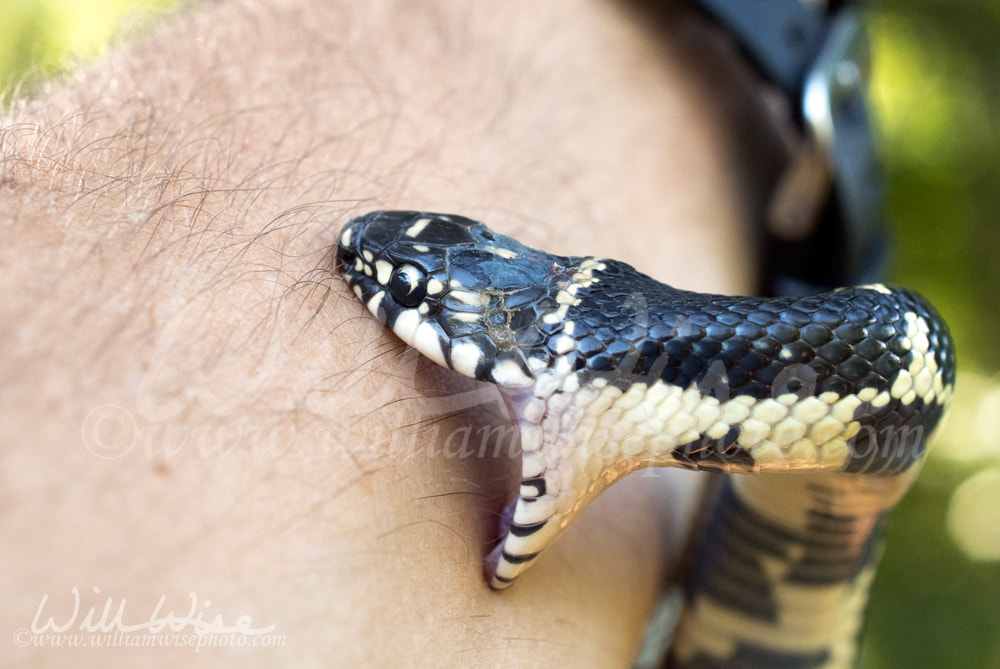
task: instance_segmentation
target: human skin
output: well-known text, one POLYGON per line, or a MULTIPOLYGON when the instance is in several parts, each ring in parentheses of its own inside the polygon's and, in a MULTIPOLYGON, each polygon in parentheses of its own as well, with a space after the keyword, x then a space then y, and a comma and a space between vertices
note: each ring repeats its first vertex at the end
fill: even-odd
POLYGON ((223 2, 181 15, 86 70, 14 104, 0 131, 0 310, 0 530, 8 548, 0 556, 6 658, 16 666, 175 665, 620 666, 630 663, 659 590, 683 548, 694 503, 694 475, 634 475, 613 488, 508 592, 492 592, 482 580, 482 558, 497 530, 497 515, 517 482, 518 458, 502 428, 510 427, 495 391, 421 360, 369 316, 333 272, 331 248, 344 221, 369 210, 399 208, 462 213, 552 253, 616 257, 681 288, 736 293, 751 291, 755 270, 752 222, 780 162, 774 137, 733 54, 680 2, 649 16, 630 4, 597 0, 492 3, 274 0, 266 3, 223 2), (123 608, 123 622, 148 621, 162 597, 161 614, 220 616, 230 626, 243 614, 286 639, 276 648, 39 649, 41 634, 18 646, 37 611, 78 631, 88 609, 123 608))

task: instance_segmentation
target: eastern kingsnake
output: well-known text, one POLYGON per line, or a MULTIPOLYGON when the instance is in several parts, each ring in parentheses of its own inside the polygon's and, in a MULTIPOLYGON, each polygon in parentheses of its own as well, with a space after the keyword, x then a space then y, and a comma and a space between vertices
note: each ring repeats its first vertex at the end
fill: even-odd
POLYGON ((503 514, 500 542, 486 560, 491 586, 505 589, 610 483, 639 468, 654 465, 754 475, 727 478, 692 561, 685 610, 672 650, 677 666, 815 667, 850 666, 876 560, 877 542, 887 515, 915 476, 928 439, 952 396, 956 360, 949 331, 934 309, 915 292, 876 284, 790 298, 728 297, 673 289, 618 261, 585 257, 563 257, 535 250, 462 216, 381 210, 355 219, 342 228, 336 266, 371 313, 429 359, 467 376, 498 385, 520 434, 522 473, 520 493, 503 514))

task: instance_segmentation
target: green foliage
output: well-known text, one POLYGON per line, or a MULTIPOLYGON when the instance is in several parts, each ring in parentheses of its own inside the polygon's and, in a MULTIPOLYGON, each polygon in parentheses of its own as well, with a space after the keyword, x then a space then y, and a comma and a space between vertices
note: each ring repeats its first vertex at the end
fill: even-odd
POLYGON ((10 89, 24 81, 52 74, 68 67, 77 60, 91 58, 100 54, 113 39, 130 30, 150 17, 178 4, 178 0, 5 0, 0 7, 0 89, 10 89))
POLYGON ((961 345, 960 355, 965 366, 995 370, 1000 369, 1000 348, 992 343, 999 313, 982 307, 996 303, 996 288, 1000 283, 1000 263, 992 262, 1000 248, 1000 229, 994 223, 1000 202, 1000 120, 995 112, 1000 98, 1000 31, 1000 3, 982 1, 896 0, 872 17, 877 72, 874 97, 881 120, 890 185, 890 214, 897 231, 899 250, 896 279, 918 287, 943 309, 961 345))

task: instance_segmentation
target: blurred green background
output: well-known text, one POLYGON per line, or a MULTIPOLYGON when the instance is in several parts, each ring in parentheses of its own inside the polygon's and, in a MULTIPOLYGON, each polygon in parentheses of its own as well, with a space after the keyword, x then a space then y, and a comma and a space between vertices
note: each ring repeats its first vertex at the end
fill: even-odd
MULTIPOLYGON (((871 93, 890 183, 890 218, 898 239, 892 280, 919 289, 937 305, 951 324, 959 348, 959 383, 951 417, 936 441, 919 480, 899 508, 890 529, 890 544, 875 586, 868 627, 866 665, 871 668, 1000 668, 1000 438, 1000 343, 996 333, 1000 332, 1000 228, 994 224, 1000 201, 1000 0, 886 0, 867 4, 875 71, 871 93)), ((176 4, 176 0, 4 0, 0 5, 0 85, 9 90, 17 83, 35 81, 100 54, 106 45, 176 4)))
POLYGON ((959 358, 958 388, 950 417, 936 441, 917 484, 897 510, 889 534, 890 545, 875 585, 870 615, 869 667, 1000 667, 1000 374, 1000 300, 997 296, 1000 279, 1000 115, 1000 3, 996 0, 886 0, 869 4, 875 73, 872 97, 880 127, 890 186, 889 213, 898 240, 893 280, 924 292, 948 320, 956 339, 959 358))

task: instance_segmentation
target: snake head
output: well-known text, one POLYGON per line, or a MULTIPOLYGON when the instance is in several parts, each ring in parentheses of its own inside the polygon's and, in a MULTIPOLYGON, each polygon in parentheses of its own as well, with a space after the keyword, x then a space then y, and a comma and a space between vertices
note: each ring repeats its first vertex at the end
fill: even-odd
POLYGON ((573 279, 564 269, 571 260, 532 249, 511 238, 494 233, 481 223, 459 216, 410 211, 376 211, 354 219, 345 225, 338 240, 336 267, 371 313, 392 329, 397 336, 435 362, 470 377, 509 387, 529 387, 534 380, 533 368, 548 363, 542 350, 526 356, 545 341, 553 323, 546 323, 542 316, 557 309, 560 291, 573 279))

